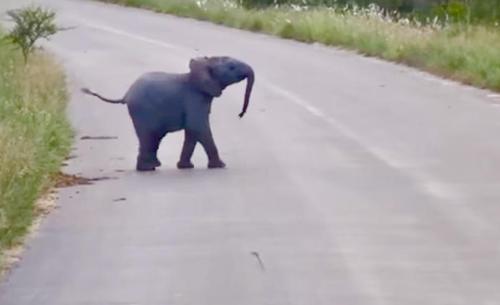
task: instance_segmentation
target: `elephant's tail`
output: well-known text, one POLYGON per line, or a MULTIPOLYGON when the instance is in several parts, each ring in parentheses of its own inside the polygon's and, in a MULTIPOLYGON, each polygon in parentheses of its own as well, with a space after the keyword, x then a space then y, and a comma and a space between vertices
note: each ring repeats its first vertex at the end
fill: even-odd
POLYGON ((125 100, 124 99, 120 99, 116 100, 106 98, 94 92, 87 88, 82 88, 81 91, 85 94, 91 95, 96 97, 100 99, 105 102, 115 104, 126 104, 125 100))

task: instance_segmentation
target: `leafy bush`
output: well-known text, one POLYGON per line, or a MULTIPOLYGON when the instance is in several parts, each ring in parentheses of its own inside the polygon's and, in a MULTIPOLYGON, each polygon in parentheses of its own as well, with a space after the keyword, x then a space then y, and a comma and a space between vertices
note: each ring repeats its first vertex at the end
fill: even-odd
POLYGON ((61 29, 56 26, 55 21, 55 12, 51 11, 51 10, 36 6, 30 6, 22 9, 11 10, 7 12, 8 15, 15 24, 13 28, 6 37, 10 41, 18 46, 21 50, 26 63, 29 56, 33 51, 35 47, 35 43, 42 38, 47 39, 56 33, 61 29))

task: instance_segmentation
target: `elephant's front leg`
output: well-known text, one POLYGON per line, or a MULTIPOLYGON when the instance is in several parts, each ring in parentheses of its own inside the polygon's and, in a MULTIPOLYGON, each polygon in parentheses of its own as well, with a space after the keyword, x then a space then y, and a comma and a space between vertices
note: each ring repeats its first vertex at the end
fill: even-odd
POLYGON ((221 160, 211 132, 210 127, 198 134, 198 140, 202 145, 208 157, 209 162, 208 163, 208 168, 224 168, 226 167, 225 163, 221 160))
MULTIPOLYGON (((186 131, 191 133, 195 138, 203 147, 208 157, 208 168, 223 168, 226 166, 219 156, 217 148, 213 139, 209 121, 209 117, 211 101, 203 100, 194 100, 187 104, 186 131)), ((191 148, 188 145, 187 148, 191 148)))
POLYGON ((190 169, 195 167, 191 161, 192 154, 193 155, 196 144, 197 143, 195 134, 192 132, 186 129, 185 132, 185 137, 183 146, 179 162, 177 163, 177 167, 180 169, 190 169))

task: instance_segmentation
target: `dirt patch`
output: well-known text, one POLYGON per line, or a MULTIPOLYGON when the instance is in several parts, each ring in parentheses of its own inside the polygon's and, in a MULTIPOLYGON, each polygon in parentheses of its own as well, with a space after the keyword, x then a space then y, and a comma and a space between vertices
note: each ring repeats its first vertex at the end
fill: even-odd
MULTIPOLYGON (((33 222, 24 238, 16 245, 0 253, 0 280, 5 279, 10 270, 20 262, 22 254, 25 248, 25 241, 33 236, 37 231, 45 217, 56 209, 58 196, 55 190, 50 190, 48 192, 35 202, 35 208, 34 206, 35 215, 33 222)), ((95 182, 106 180, 111 180, 118 179, 115 177, 106 177, 87 178, 76 175, 71 175, 60 172, 54 176, 55 188, 62 188, 80 185, 91 185, 95 182)), ((114 201, 125 201, 127 198, 118 198, 114 201)))
POLYGON ((80 176, 65 174, 60 172, 56 174, 55 181, 55 187, 57 188, 61 188, 74 186, 79 185, 88 185, 92 183, 86 178, 80 176))
POLYGON ((1 256, 0 260, 2 263, 0 267, 0 280, 5 279, 9 271, 21 261, 21 257, 25 247, 25 241, 33 236, 38 230, 44 218, 58 207, 56 203, 58 198, 55 191, 49 191, 35 202, 34 212, 35 210, 35 216, 31 225, 28 229, 28 232, 25 236, 18 244, 8 249, 5 249, 0 255, 1 256))
POLYGON ((10 270, 17 264, 18 264, 21 259, 21 255, 25 247, 21 245, 17 245, 17 246, 7 249, 5 249, 1 255, 1 260, 2 264, 0 267, 0 281, 6 278, 10 270))
POLYGON ((67 156, 65 160, 70 160, 78 158, 76 157, 78 156, 71 154, 73 155, 69 155, 68 158, 67 156))
POLYGON ((55 186, 57 188, 63 188, 75 186, 80 185, 90 185, 94 183, 95 182, 107 180, 112 180, 117 179, 116 177, 112 177, 104 176, 102 177, 88 178, 76 175, 65 174, 65 173, 60 172, 56 175, 55 180, 56 181, 55 186))

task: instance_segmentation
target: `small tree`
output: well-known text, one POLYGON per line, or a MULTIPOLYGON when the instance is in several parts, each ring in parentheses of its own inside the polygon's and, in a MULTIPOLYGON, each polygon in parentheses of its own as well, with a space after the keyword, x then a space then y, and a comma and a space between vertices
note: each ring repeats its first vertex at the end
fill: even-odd
POLYGON ((6 38, 18 46, 21 50, 26 63, 27 62, 29 55, 34 51, 36 42, 40 39, 47 39, 62 29, 58 28, 55 23, 55 12, 38 6, 30 6, 25 8, 7 11, 7 14, 15 24, 11 31, 7 34, 6 38))

